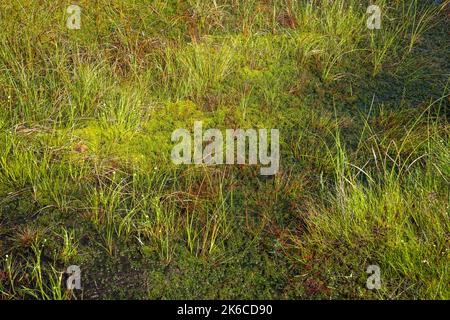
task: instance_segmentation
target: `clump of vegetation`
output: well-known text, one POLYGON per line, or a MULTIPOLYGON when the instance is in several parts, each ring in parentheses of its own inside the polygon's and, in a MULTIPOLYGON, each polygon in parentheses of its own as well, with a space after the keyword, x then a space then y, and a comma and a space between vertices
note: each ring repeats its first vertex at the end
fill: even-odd
POLYGON ((66 25, 68 2, 22 0, 0 4, 0 293, 1 299, 99 299, 108 298, 175 299, 199 298, 286 299, 352 298, 363 299, 449 299, 450 198, 449 55, 447 40, 449 1, 377 1, 382 13, 382 29, 366 28, 368 1, 155 1, 150 4, 135 0, 81 1, 81 29, 69 30, 66 25), (171 133, 177 128, 191 128, 198 119, 215 128, 276 128, 280 129, 281 170, 273 177, 259 176, 259 168, 250 165, 176 166, 171 161, 171 133), (66 290, 67 268, 71 265, 81 266, 83 291, 66 290), (367 266, 380 266, 382 285, 377 291, 366 288, 367 266))

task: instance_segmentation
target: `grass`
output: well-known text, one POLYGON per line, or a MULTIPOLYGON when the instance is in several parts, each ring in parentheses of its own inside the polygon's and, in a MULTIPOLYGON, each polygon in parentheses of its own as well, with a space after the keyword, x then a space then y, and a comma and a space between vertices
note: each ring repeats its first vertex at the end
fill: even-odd
POLYGON ((80 30, 66 29, 68 2, 22 0, 0 5, 0 283, 0 299, 191 299, 449 299, 450 197, 449 81, 448 0, 437 6, 433 1, 376 1, 382 11, 382 29, 369 30, 366 26, 368 1, 156 1, 145 5, 138 1, 77 1, 82 10, 80 30), (175 166, 170 159, 172 131, 179 128, 190 128, 201 119, 204 128, 276 128, 280 130, 280 171, 273 177, 259 176, 259 166, 240 165, 200 166, 175 166), (83 290, 66 291, 64 271, 71 265, 80 265, 83 290), (383 284, 379 290, 366 289, 367 266, 379 265, 383 284))

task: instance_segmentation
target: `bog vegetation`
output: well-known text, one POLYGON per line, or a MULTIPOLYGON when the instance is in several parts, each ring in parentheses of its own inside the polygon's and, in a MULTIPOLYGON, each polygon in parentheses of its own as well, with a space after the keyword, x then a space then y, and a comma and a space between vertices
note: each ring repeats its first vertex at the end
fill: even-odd
POLYGON ((121 0, 76 1, 82 10, 80 30, 69 30, 66 25, 68 1, 18 1, 1 1, 0 12, 0 299, 204 298, 315 299, 325 298, 388 299, 421 298, 450 299, 450 254, 449 185, 450 179, 448 1, 377 0, 382 12, 381 30, 366 27, 368 1, 271 0, 157 1, 121 0), (276 176, 261 176, 257 165, 174 165, 170 159, 172 132, 179 128, 192 128, 196 120, 211 128, 277 128, 280 132, 280 167, 276 176), (64 271, 71 265, 80 265, 83 290, 66 291, 64 271), (378 291, 366 289, 367 266, 380 266, 382 286, 378 291))

